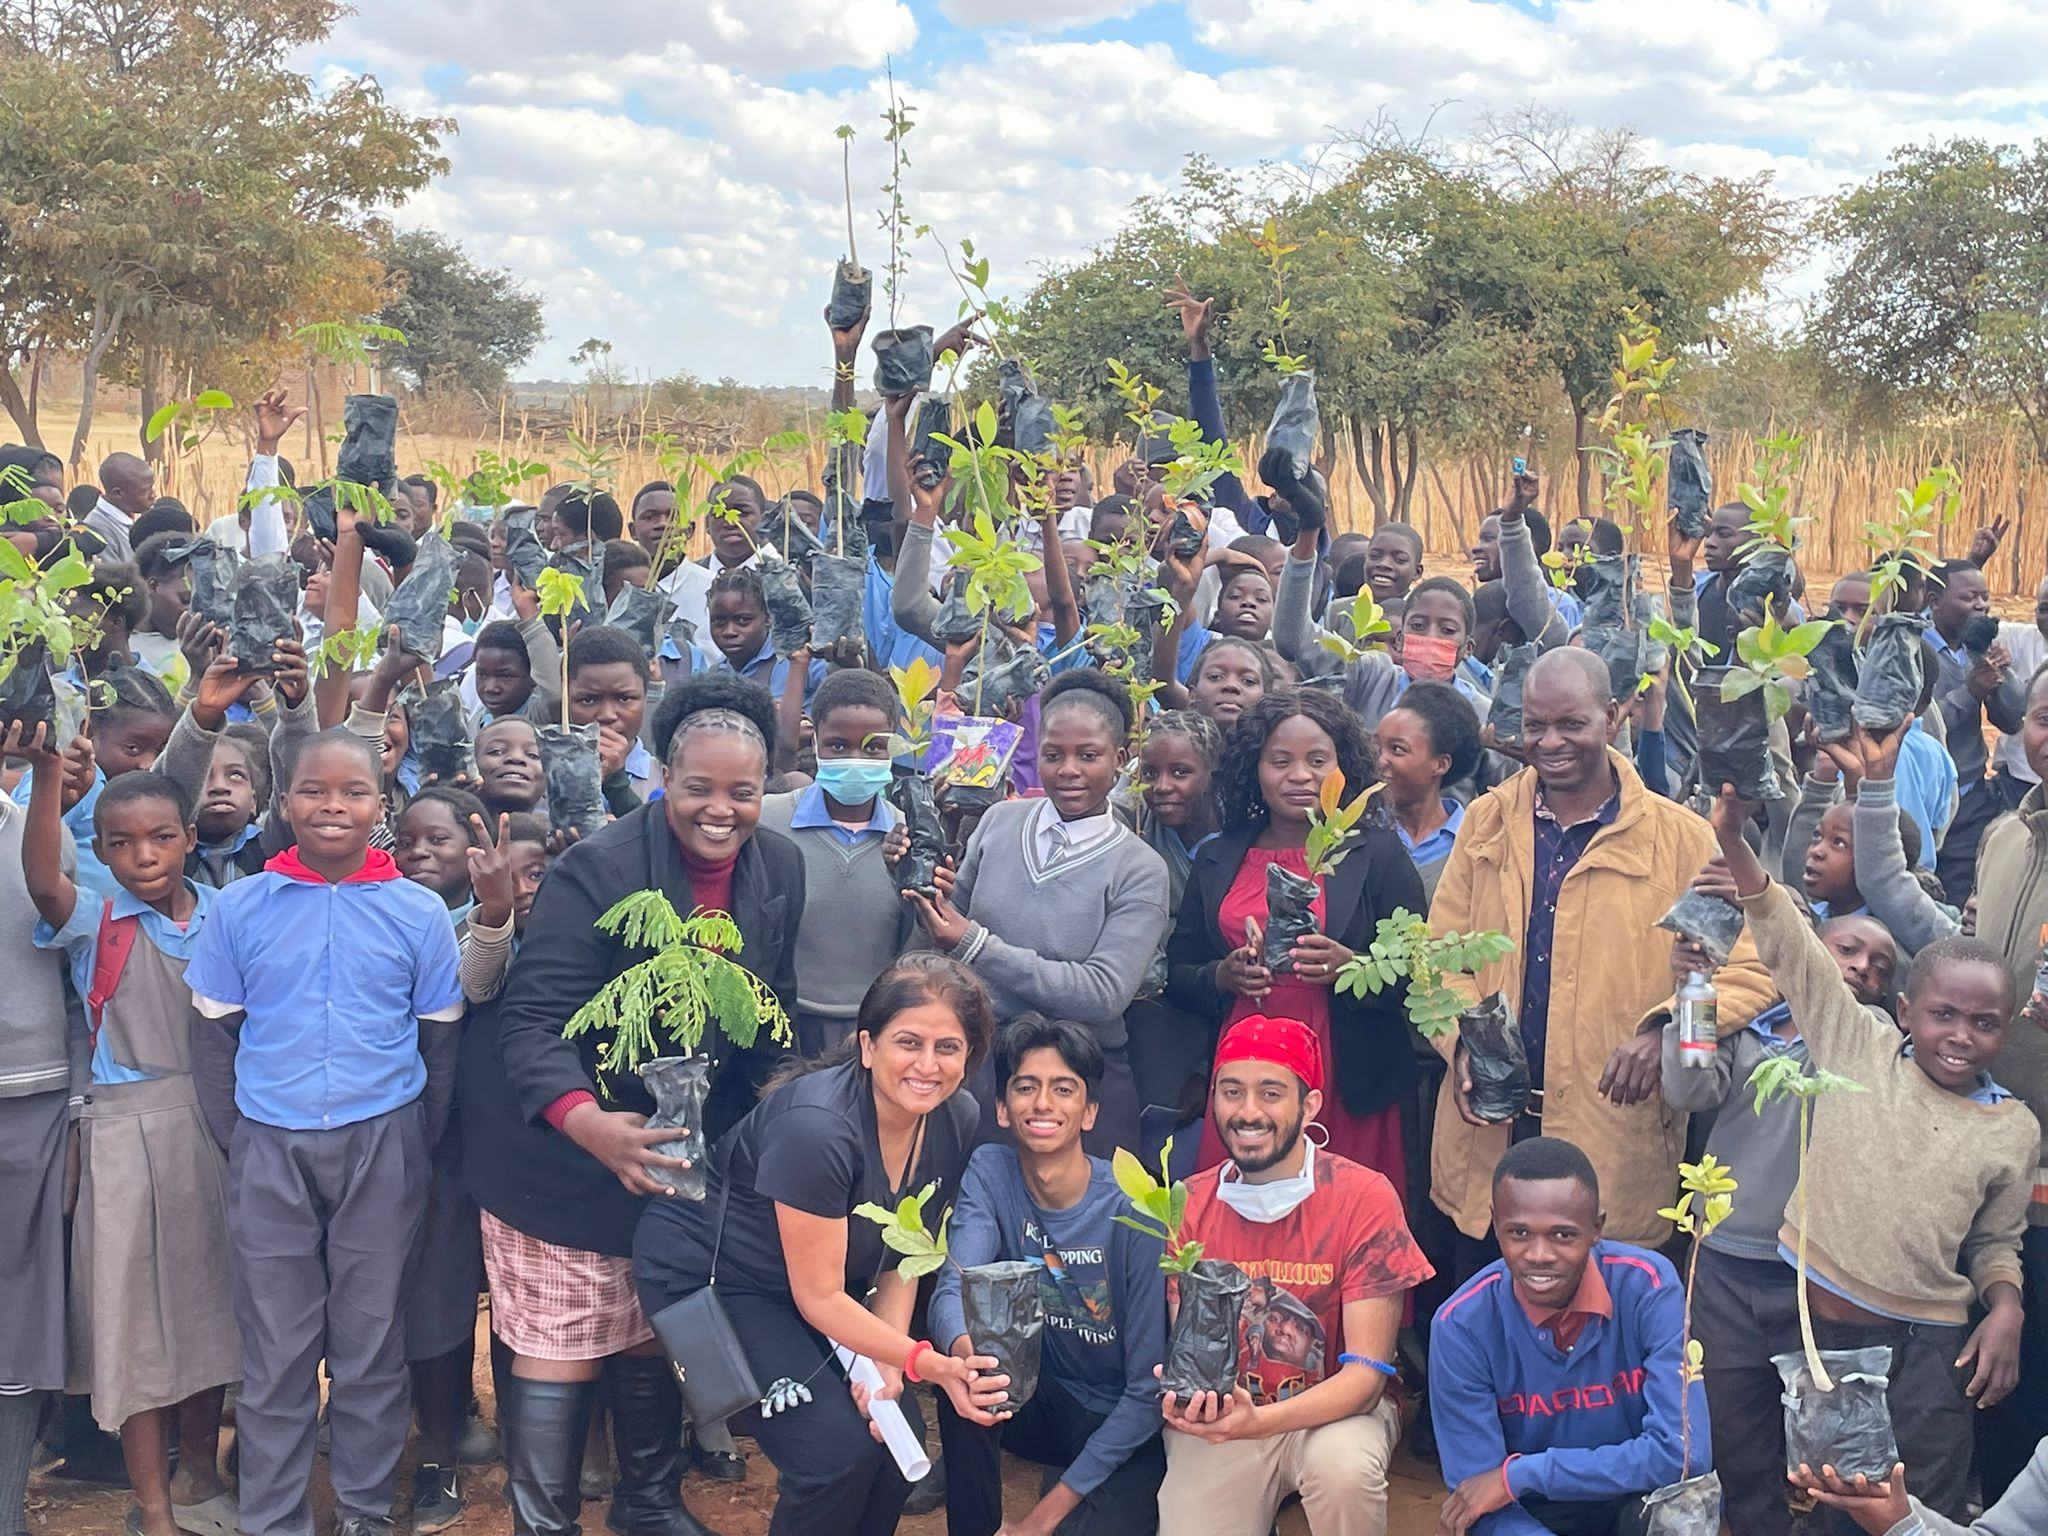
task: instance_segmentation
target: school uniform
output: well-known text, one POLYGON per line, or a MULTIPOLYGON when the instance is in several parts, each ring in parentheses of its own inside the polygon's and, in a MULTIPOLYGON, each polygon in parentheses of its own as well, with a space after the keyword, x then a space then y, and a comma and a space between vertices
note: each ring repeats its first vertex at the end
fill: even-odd
MULTIPOLYGON (((773 698, 780 700, 791 665, 791 659, 777 656, 771 636, 764 639, 758 651, 746 662, 736 665, 714 648, 700 647, 695 669, 696 673, 734 672, 765 687, 773 698)), ((813 659, 808 664, 804 685, 804 701, 807 712, 817 687, 829 671, 829 664, 821 659, 813 659)))
POLYGON ((338 1516, 386 1518, 410 1419, 402 1318, 406 1261, 427 1199, 430 1149, 452 1085, 423 1058, 422 1042, 463 1015, 457 951, 444 904, 423 887, 401 879, 391 858, 373 849, 358 874, 331 884, 303 865, 294 847, 220 893, 188 964, 186 978, 201 1016, 221 1023, 195 1040, 203 1107, 230 1154, 228 1225, 235 1260, 234 1303, 244 1351, 244 1388, 237 1405, 242 1531, 248 1536, 311 1536, 307 1496, 319 1403, 317 1364, 324 1354, 330 1379, 331 1477, 338 1516))
MULTIPOLYGON (((431 1148, 431 1177, 426 1206, 409 1259, 405 1296, 405 1359, 410 1363, 437 1359, 467 1345, 474 1336, 478 1297, 484 1286, 479 1208, 468 1190, 462 1167, 462 1133, 452 1103, 444 1127, 431 1148)), ((466 1021, 434 1033, 433 1044, 452 1080, 466 1021)), ((473 902, 447 912, 459 951, 467 949, 465 934, 473 902)))
POLYGON ((76 993, 87 1001, 92 1067, 79 1112, 80 1174, 71 1241, 71 1299, 67 1330, 70 1390, 91 1395, 95 1421, 111 1432, 137 1413, 167 1407, 240 1378, 240 1344, 230 1303, 226 1166, 201 1112, 191 1064, 192 1002, 183 974, 216 892, 190 883, 197 905, 182 926, 123 890, 104 903, 82 893, 62 929, 38 922, 33 942, 67 956, 76 993))

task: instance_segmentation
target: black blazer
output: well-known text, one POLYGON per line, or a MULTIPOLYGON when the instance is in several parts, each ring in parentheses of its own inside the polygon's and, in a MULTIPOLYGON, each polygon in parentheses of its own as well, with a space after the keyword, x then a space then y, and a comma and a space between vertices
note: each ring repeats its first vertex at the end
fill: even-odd
MULTIPOLYGON (((1199 1017, 1219 1025, 1235 999, 1216 988, 1216 969, 1225 955, 1243 944, 1243 935, 1225 936, 1220 927, 1220 908, 1258 833, 1256 827, 1220 833, 1197 851, 1168 951, 1168 999, 1199 1017)), ((1366 1116, 1396 1102, 1415 1079, 1416 1061, 1403 987, 1358 999, 1333 990, 1330 1010, 1335 1061, 1329 1065, 1336 1097, 1348 1113, 1366 1116)), ((1373 940, 1378 922, 1399 907, 1420 915, 1428 914, 1421 878, 1395 832, 1375 827, 1353 832, 1350 852, 1325 881, 1326 931, 1356 953, 1363 953, 1373 940)))
MULTIPOLYGON (((626 1257, 645 1198, 629 1194, 611 1172, 542 1120, 544 1110, 568 1092, 592 1092, 604 1108, 651 1114, 655 1105, 637 1077, 599 1078, 597 1038, 566 1040, 561 1027, 604 984, 648 955, 595 928, 596 919, 628 893, 661 889, 683 914, 694 906, 691 886, 659 801, 620 818, 568 849, 543 882, 521 946, 497 1002, 473 1014, 465 1034, 458 1083, 466 1180, 479 1205, 507 1224, 550 1243, 626 1257)), ((767 984, 788 1010, 796 1003, 794 955, 805 896, 801 854, 786 838, 758 828, 739 852, 733 879, 732 914, 744 941, 737 960, 767 984)), ((716 1062, 705 1112, 707 1140, 714 1140, 746 1113, 783 1051, 763 1038, 743 1051, 713 1029, 703 1046, 716 1062)))

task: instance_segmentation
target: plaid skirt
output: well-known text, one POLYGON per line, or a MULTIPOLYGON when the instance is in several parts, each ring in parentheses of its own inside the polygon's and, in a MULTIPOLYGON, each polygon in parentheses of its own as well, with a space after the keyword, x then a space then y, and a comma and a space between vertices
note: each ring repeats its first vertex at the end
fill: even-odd
POLYGON ((481 1213, 483 1256, 490 1294, 493 1333, 517 1354, 532 1358, 565 1361, 599 1360, 649 1341, 654 1335, 642 1312, 632 1277, 630 1259, 551 1244, 513 1228, 486 1211, 481 1213))

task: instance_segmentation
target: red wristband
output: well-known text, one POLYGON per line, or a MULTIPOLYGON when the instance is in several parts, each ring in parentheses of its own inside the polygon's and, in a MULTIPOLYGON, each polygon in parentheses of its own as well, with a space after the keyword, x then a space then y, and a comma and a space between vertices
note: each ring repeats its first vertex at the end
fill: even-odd
POLYGON ((904 1373, 907 1379, 913 1383, 921 1383, 922 1379, 916 1369, 917 1362, 922 1355, 932 1350, 933 1346, 928 1340, 918 1340, 913 1342, 906 1359, 904 1373))
POLYGON ((1504 1492, 1510 1502, 1517 1502, 1509 1476, 1508 1469, 1514 1460, 1518 1458, 1520 1453, 1512 1453, 1504 1461, 1501 1466, 1500 1471, 1504 1492))

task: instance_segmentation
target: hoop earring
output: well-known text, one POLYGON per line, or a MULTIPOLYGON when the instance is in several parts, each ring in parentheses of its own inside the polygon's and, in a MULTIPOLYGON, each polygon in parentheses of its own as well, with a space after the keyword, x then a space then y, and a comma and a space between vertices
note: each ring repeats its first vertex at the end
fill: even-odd
POLYGON ((1304 1126, 1302 1134, 1309 1142, 1319 1150, 1327 1150, 1330 1134, 1328 1129, 1319 1122, 1311 1120, 1304 1126), (1309 1133, 1320 1130, 1323 1138, 1319 1141, 1309 1133))

